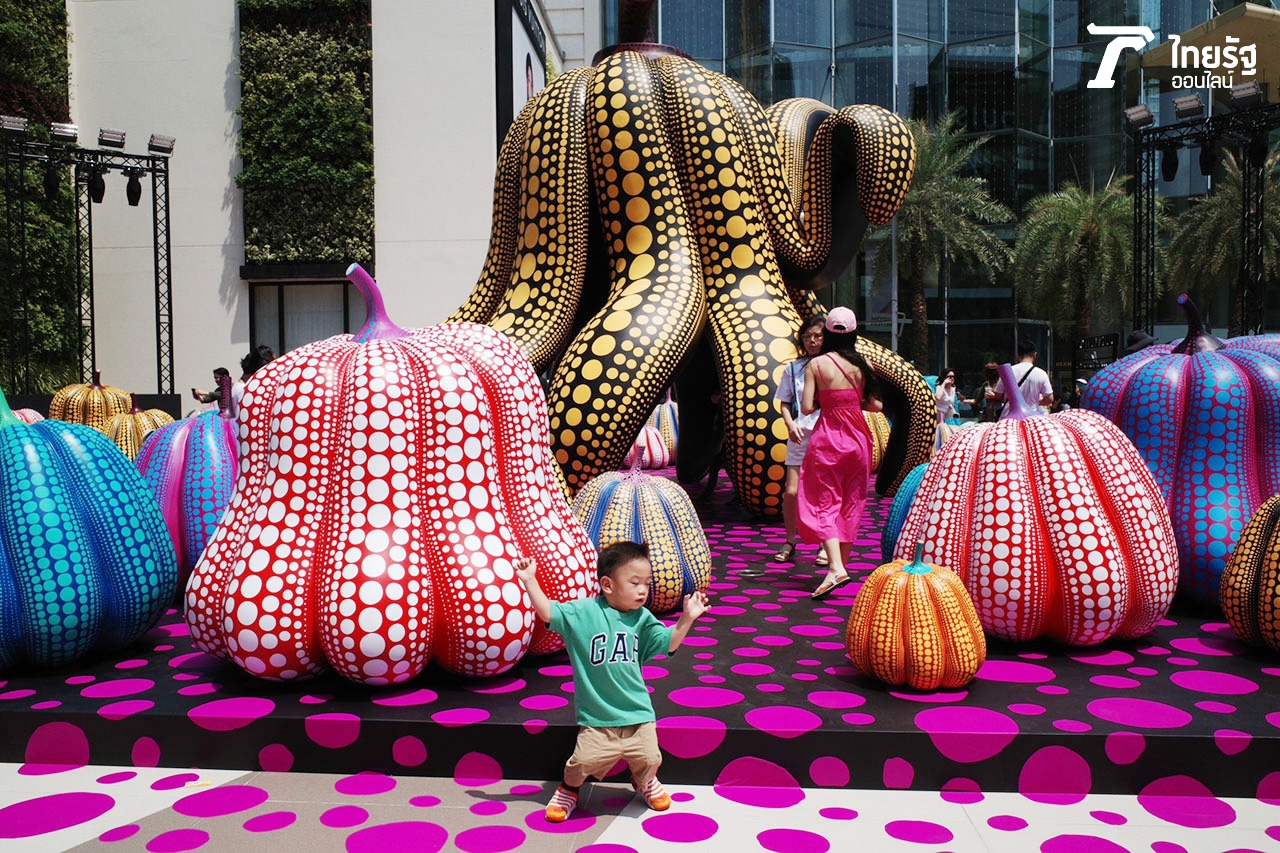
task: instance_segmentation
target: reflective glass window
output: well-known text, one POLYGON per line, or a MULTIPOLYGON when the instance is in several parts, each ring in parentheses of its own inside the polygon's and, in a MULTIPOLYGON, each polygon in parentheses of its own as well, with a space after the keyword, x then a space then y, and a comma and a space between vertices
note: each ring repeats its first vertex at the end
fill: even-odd
POLYGON ((1017 140, 1017 153, 1015 199, 1014 211, 1021 211, 1030 200, 1036 196, 1052 191, 1053 187, 1050 165, 1050 152, 1048 140, 1019 133, 1017 140))
POLYGON ((724 9, 726 55, 739 55, 768 45, 770 38, 770 0, 725 0, 724 9))
POLYGON ((773 14, 774 41, 829 47, 832 43, 832 0, 782 0, 774 3, 773 14))
POLYGON ((1055 49, 1053 88, 1053 136, 1058 137, 1075 137, 1119 132, 1121 128, 1122 110, 1122 87, 1117 85, 1110 89, 1090 89, 1087 85, 1097 72, 1106 44, 1055 49))
POLYGON ((724 55, 724 5, 722 0, 663 0, 660 11, 661 41, 684 50, 704 65, 708 60, 720 62, 724 55))
POLYGON ((1013 129, 1017 123, 1017 83, 1015 76, 1013 38, 998 39, 951 46, 948 51, 947 90, 950 108, 958 110, 960 124, 972 132, 985 132, 1002 129, 1013 129))
POLYGON ((742 84, 757 100, 766 105, 772 103, 771 78, 771 66, 772 62, 771 51, 765 49, 741 56, 729 57, 726 62, 726 74, 742 84))
POLYGON ((946 0, 898 0, 898 18, 900 34, 941 42, 945 40, 946 0))
POLYGON ((1054 178, 1058 186, 1069 181, 1083 187, 1103 188, 1114 171, 1118 174, 1129 171, 1123 137, 1119 135, 1090 137, 1086 139, 1056 141, 1054 147, 1054 178))
POLYGON ((835 5, 836 45, 841 46, 892 35, 893 0, 865 0, 865 2, 844 2, 840 0, 835 5))
POLYGON ((1050 77, 1050 50, 1046 44, 1025 37, 1019 40, 1019 66, 1017 96, 1018 102, 1018 127, 1047 137, 1049 133, 1050 77))
POLYGON ((893 109, 893 86, 892 43, 887 38, 837 50, 836 103, 842 106, 854 104, 875 104, 889 109, 893 109))
POLYGON ((947 13, 948 42, 960 42, 1014 33, 1015 29, 1015 14, 1016 6, 1013 0, 950 0, 947 13))
POLYGON ((831 82, 828 73, 832 58, 830 48, 775 44, 773 65, 773 102, 795 97, 806 97, 830 102, 832 94, 831 82))
POLYGON ((1126 18, 1125 0, 1077 0, 1077 2, 1058 2, 1054 4, 1054 37, 1057 46, 1096 42, 1109 42, 1113 36, 1091 34, 1086 30, 1089 23, 1101 26, 1112 26, 1138 23, 1126 18))
POLYGON ((1018 0, 1018 6, 1019 30, 1022 35, 1047 44, 1050 38, 1051 0, 1018 0))
MULTIPOLYGON (((940 44, 905 37, 899 39, 899 91, 901 100, 897 107, 897 112, 908 117, 932 119, 941 114, 945 95, 945 70, 944 53, 940 44)), ((875 104, 892 109, 892 44, 886 39, 839 50, 837 57, 837 106, 861 103, 875 104)))
POLYGON ((1016 170, 1009 165, 1015 163, 1017 155, 1017 141, 1012 131, 990 137, 986 143, 977 149, 970 161, 972 173, 985 180, 987 191, 991 197, 1012 209, 1016 209, 1017 202, 1016 181, 1016 170))

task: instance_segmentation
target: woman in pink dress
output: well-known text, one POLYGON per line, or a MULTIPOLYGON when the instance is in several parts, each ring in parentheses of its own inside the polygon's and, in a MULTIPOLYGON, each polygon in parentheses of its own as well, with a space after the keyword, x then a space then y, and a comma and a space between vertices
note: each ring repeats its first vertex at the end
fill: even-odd
POLYGON ((836 307, 827 316, 821 355, 812 358, 807 366, 801 408, 803 414, 820 411, 800 473, 798 500, 798 529, 803 543, 820 543, 828 559, 827 575, 810 597, 820 599, 850 580, 846 567, 852 543, 861 522, 872 456, 872 439, 862 411, 881 411, 882 405, 873 371, 856 349, 856 316, 849 308, 836 307))

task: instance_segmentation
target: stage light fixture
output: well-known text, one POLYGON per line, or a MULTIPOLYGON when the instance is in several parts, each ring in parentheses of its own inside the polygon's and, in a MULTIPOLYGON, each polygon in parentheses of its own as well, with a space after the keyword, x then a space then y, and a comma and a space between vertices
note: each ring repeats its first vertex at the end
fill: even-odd
POLYGON ((108 128, 100 128, 98 139, 98 145, 105 147, 123 149, 125 145, 126 132, 123 130, 108 128))
POLYGON ((1254 80, 1232 85, 1231 90, 1231 108, 1236 109, 1245 109, 1261 105, 1264 99, 1261 86, 1258 81, 1254 80))
POLYGON ((1136 130, 1154 123, 1154 116, 1149 107, 1145 104, 1139 104, 1135 106, 1125 109, 1124 113, 1130 130, 1136 130))
POLYGON ((1175 180, 1178 170, 1178 147, 1174 146, 1162 148, 1161 171, 1162 178, 1166 182, 1171 182, 1175 180))
POLYGON ((157 134, 152 133, 148 145, 148 151, 152 153, 166 155, 171 155, 173 151, 176 137, 157 134))
POLYGON ((104 170, 100 167, 94 167, 91 172, 88 183, 89 192, 90 198, 93 203, 102 203, 105 196, 105 187, 104 170))
POLYGON ((141 197, 142 187, 140 179, 141 171, 134 169, 126 169, 125 172, 128 177, 126 188, 126 196, 129 206, 138 206, 141 197))
POLYGON ((7 134, 14 135, 26 135, 29 128, 29 120, 25 117, 11 116, 5 115, 0 117, 0 130, 7 134))
POLYGON ((1188 95, 1173 98, 1173 104, 1176 117, 1181 120, 1196 118, 1204 114, 1204 103, 1198 94, 1193 93, 1188 95))
POLYGON ((1212 176, 1214 166, 1216 162, 1216 148, 1212 140, 1206 138, 1201 143, 1199 155, 1199 170, 1202 176, 1208 177, 1212 176))
POLYGON ((71 123, 54 122, 50 124, 50 128, 52 139, 56 142, 71 144, 76 143, 78 139, 78 126, 71 123))

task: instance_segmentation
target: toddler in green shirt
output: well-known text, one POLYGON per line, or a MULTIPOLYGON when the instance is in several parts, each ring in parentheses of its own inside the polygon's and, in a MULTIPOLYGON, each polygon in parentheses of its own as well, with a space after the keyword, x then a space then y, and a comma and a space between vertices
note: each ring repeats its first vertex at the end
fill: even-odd
POLYGON ((656 731, 655 713, 643 679, 641 665, 661 653, 675 653, 695 621, 709 609, 706 594, 700 591, 684 597, 683 611, 674 628, 663 625, 644 605, 649 595, 652 572, 647 545, 623 540, 600 550, 597 572, 602 593, 596 598, 559 603, 548 599, 536 580, 536 561, 521 557, 514 567, 525 586, 538 618, 563 638, 572 664, 576 718, 580 728, 574 752, 567 762, 562 780, 546 809, 547 821, 564 822, 578 803, 580 786, 590 777, 602 779, 620 758, 627 760, 634 788, 644 796, 648 807, 660 811, 669 808, 671 800, 656 777, 662 759, 656 731))

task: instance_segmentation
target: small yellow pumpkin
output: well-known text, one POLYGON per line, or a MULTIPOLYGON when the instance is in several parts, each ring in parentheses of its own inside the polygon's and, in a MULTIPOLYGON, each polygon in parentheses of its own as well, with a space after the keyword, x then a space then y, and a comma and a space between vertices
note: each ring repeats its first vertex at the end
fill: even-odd
POLYGON ((101 432, 105 427, 107 420, 114 415, 128 413, 130 409, 130 394, 122 389, 101 384, 101 371, 95 371, 92 383, 68 385, 57 392, 50 403, 49 418, 90 426, 101 432))
POLYGON ((144 440, 149 433, 159 427, 174 422, 172 416, 160 409, 141 410, 133 394, 129 394, 130 409, 127 413, 112 415, 100 430, 115 444, 120 448, 131 461, 136 460, 144 440))
POLYGON ((1240 535, 1224 570, 1219 587, 1220 604, 1231 628, 1244 642, 1280 651, 1280 495, 1275 495, 1263 503, 1254 514, 1240 535))
POLYGON ((864 583, 856 599, 846 632, 846 644, 849 656, 860 671, 894 686, 906 685, 919 690, 960 687, 970 681, 986 659, 986 640, 973 604, 960 578, 950 569, 922 562, 924 543, 918 543, 913 561, 898 560, 877 567, 864 583))

